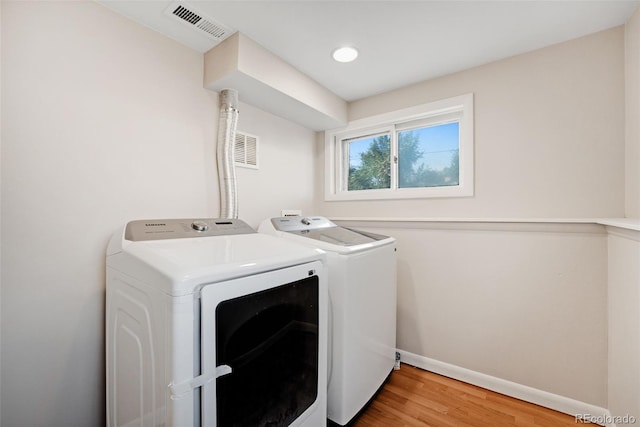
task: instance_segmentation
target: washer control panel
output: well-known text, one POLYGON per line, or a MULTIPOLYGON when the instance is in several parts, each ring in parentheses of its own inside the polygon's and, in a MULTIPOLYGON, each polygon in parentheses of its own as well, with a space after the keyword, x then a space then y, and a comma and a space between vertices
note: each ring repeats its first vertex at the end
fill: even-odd
POLYGON ((125 231, 125 239, 131 241, 141 241, 186 238, 219 236, 228 235, 247 234, 256 233, 253 229, 243 221, 238 219, 162 219, 158 220, 138 220, 129 222, 126 226, 125 231))
POLYGON ((315 216, 311 217, 293 216, 272 218, 271 223, 277 231, 286 232, 312 239, 339 246, 354 246, 373 243, 377 241, 388 239, 390 237, 373 233, 356 230, 337 225, 325 217, 315 216))
POLYGON ((331 227, 336 227, 336 225, 327 218, 318 216, 309 217, 295 216, 288 216, 284 217, 280 217, 272 218, 271 221, 275 229, 280 231, 291 232, 297 231, 319 229, 331 227))

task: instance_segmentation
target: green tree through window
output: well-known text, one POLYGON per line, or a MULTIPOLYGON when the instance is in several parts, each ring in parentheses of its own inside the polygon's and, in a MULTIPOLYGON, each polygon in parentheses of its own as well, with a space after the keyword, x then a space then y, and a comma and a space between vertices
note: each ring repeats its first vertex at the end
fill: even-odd
MULTIPOLYGON (((436 187, 441 186, 454 186, 459 184, 459 161, 458 122, 424 128, 397 132, 398 142, 398 188, 436 187)), ((348 185, 348 191, 379 189, 387 189, 391 187, 391 163, 390 136, 388 134, 354 140, 349 142, 350 154, 348 185)))
POLYGON ((368 149, 359 154, 359 161, 350 161, 349 167, 348 190, 386 189, 390 188, 391 178, 390 149, 390 139, 389 135, 382 135, 370 139, 370 143, 368 149))

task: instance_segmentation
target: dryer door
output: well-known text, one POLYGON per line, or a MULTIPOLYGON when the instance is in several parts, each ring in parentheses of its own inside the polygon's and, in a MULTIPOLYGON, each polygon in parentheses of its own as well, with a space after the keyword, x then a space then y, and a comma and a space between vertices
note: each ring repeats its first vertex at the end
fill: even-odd
POLYGON ((220 376, 203 387, 202 426, 289 426, 306 412, 312 410, 320 391, 319 374, 320 282, 317 272, 323 268, 320 262, 307 264, 206 286, 202 291, 202 351, 201 358, 203 375, 218 371, 220 376))

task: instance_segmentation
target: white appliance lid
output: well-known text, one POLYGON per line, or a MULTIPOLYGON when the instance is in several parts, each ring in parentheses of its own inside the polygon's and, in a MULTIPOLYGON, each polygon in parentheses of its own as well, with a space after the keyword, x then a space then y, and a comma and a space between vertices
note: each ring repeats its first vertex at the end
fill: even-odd
POLYGON ((386 236, 339 226, 324 217, 317 216, 309 217, 292 216, 290 217, 279 217, 271 219, 271 223, 276 230, 293 234, 303 237, 339 246, 352 246, 367 245, 390 238, 386 236))
MULTIPOLYGON (((270 236, 257 233, 250 228, 247 233, 238 233, 236 228, 243 226, 235 221, 229 234, 213 230, 211 235, 202 234, 197 237, 176 237, 176 234, 168 233, 169 238, 164 239, 153 237, 134 241, 127 239, 127 226, 112 239, 108 249, 107 266, 126 273, 155 286, 172 295, 182 295, 193 292, 196 286, 208 283, 214 283, 318 260, 324 261, 324 252, 270 236)), ((176 224, 166 225, 169 229, 176 224)), ((165 226, 157 226, 159 231, 165 226)), ((142 221, 149 224, 154 222, 142 221)))

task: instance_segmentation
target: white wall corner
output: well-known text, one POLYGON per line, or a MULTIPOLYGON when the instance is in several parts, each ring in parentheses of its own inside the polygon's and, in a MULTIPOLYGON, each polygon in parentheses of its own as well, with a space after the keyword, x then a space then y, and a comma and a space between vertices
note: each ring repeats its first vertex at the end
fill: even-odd
MULTIPOLYGON (((2 147, 2 86, 0 83, 0 152, 2 147)), ((1 252, 2 244, 0 244, 0 308, 1 306, 1 292, 2 286, 1 287, 2 278, 2 261, 1 252)), ((2 424, 1 409, 1 401, 2 403, 1 395, 2 383, 1 376, 2 368, 1 370, 2 363, 0 359, 0 425, 2 424)), ((0 309, 0 356, 2 353, 2 337, 1 333, 2 329, 2 313, 0 309)), ((2 44, 1 40, 2 38, 2 33, 1 29, 2 25, 2 2, 0 2, 0 47, 2 44)), ((2 194, 1 190, 2 186, 1 179, 0 180, 0 224, 2 223, 1 218, 2 194)), ((0 48, 0 64, 2 64, 2 51, 0 48)), ((0 82, 2 81, 1 68, 0 66, 0 82)), ((1 230, 0 233, 0 242, 2 242, 1 235, 1 230)), ((1 161, 0 163, 0 172, 1 170, 1 161)))
POLYGON ((625 216, 629 218, 640 218, 640 121, 636 120, 640 113, 640 6, 625 25, 624 41, 625 49, 624 65, 625 69, 625 198, 625 216))

